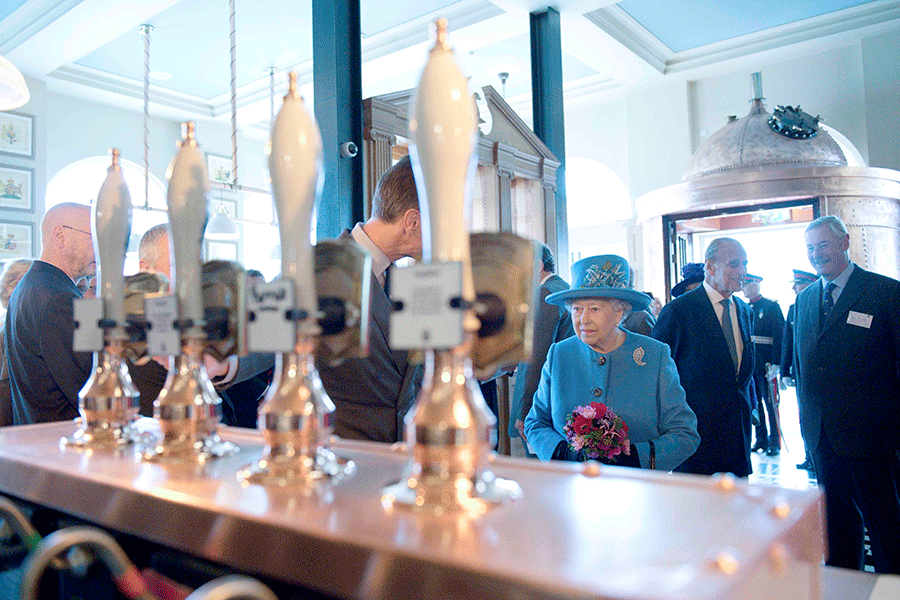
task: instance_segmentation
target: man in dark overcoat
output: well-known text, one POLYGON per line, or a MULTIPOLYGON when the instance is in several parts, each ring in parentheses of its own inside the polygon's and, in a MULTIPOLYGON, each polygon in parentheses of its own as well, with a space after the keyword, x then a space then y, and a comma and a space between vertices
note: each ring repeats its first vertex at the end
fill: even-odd
POLYGON ((746 477, 751 473, 750 444, 752 398, 750 389, 754 367, 754 352, 752 342, 752 311, 744 302, 732 295, 741 288, 746 271, 747 255, 740 243, 730 238, 717 238, 710 243, 705 256, 703 284, 675 299, 663 307, 653 331, 653 337, 668 344, 676 364, 688 404, 697 416, 700 445, 696 452, 675 470, 680 472, 710 475, 719 472, 730 472, 739 477, 746 477))

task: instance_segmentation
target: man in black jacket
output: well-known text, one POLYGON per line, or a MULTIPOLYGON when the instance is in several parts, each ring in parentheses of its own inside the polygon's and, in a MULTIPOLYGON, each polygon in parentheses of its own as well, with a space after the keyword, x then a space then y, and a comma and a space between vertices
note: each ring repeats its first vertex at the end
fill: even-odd
POLYGON ((756 442, 750 451, 762 451, 773 457, 780 453, 780 432, 778 410, 770 393, 766 373, 768 364, 775 365, 780 364, 784 317, 779 304, 760 295, 761 276, 747 274, 742 287, 743 293, 749 302, 754 314, 753 336, 752 340, 755 348, 755 365, 754 378, 758 400, 759 419, 755 429, 756 442))
POLYGON ((6 319, 5 336, 12 396, 14 423, 18 425, 74 419, 78 414, 78 394, 88 377, 92 362, 91 353, 73 351, 73 300, 82 296, 75 282, 83 277, 93 277, 96 272, 89 206, 72 203, 64 203, 53 207, 45 214, 41 224, 42 253, 22 279, 11 296, 6 319))
POLYGON ((651 336, 668 344, 677 367, 688 404, 696 415, 701 442, 696 452, 675 470, 679 472, 710 475, 719 472, 730 472, 739 477, 747 477, 752 471, 750 459, 751 394, 754 354, 751 339, 753 322, 750 307, 732 295, 740 289, 746 272, 747 256, 740 243, 730 238, 717 238, 707 247, 704 284, 663 306, 651 336))

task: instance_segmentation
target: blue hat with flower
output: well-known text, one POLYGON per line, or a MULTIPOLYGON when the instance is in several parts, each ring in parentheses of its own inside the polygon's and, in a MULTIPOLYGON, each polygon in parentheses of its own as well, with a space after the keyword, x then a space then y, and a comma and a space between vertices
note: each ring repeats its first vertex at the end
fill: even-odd
POLYGON ((626 259, 616 255, 600 255, 582 259, 571 266, 572 280, 570 289, 547 295, 546 302, 555 305, 562 305, 567 301, 582 298, 613 298, 628 301, 634 310, 643 310, 650 304, 650 298, 647 294, 630 288, 630 268, 626 259))
POLYGON ((682 280, 675 285, 672 289, 672 297, 678 297, 685 293, 689 285, 703 282, 705 276, 704 271, 704 263, 686 263, 682 268, 682 280))

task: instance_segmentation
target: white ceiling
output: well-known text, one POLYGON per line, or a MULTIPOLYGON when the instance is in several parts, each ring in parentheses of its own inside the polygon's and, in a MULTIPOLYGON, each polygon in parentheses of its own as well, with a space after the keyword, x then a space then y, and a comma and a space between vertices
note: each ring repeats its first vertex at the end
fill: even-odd
MULTIPOLYGON (((900 0, 794 0, 778 3, 735 0, 559 0, 553 5, 561 12, 565 102, 597 102, 640 86, 654 86, 675 78, 693 78, 766 60, 776 50, 780 55, 808 53, 812 49, 850 43, 878 31, 900 28, 900 0)), ((136 109, 142 108, 144 48, 139 25, 152 24, 150 70, 170 73, 171 79, 151 81, 151 113, 172 118, 226 118, 230 109, 229 0, 4 0, 0 5, 0 51, 30 77, 45 81, 51 90, 136 109)), ((530 121, 530 85, 529 12, 548 5, 534 0, 360 0, 363 37, 363 92, 365 97, 414 87, 428 42, 428 24, 439 16, 448 17, 451 36, 465 70, 477 80, 501 89, 497 72, 508 71, 507 100, 530 121)), ((241 124, 268 123, 270 94, 267 67, 278 68, 276 93, 284 93, 287 69, 298 70, 305 94, 312 94, 312 32, 311 0, 236 0, 238 106, 241 124)))

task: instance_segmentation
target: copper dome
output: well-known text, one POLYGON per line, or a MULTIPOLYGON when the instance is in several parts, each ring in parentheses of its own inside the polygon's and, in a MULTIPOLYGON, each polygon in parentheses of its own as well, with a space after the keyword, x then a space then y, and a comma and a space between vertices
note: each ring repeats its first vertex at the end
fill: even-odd
MULTIPOLYGON (((768 167, 789 167, 848 166, 848 160, 837 142, 824 129, 812 127, 805 129, 795 125, 794 130, 806 139, 796 139, 788 134, 778 133, 770 126, 771 113, 766 111, 761 98, 753 99, 750 113, 744 118, 732 120, 702 144, 694 154, 683 176, 682 181, 693 180, 706 175, 756 170, 768 167)), ((784 110, 780 106, 776 112, 784 110)))

